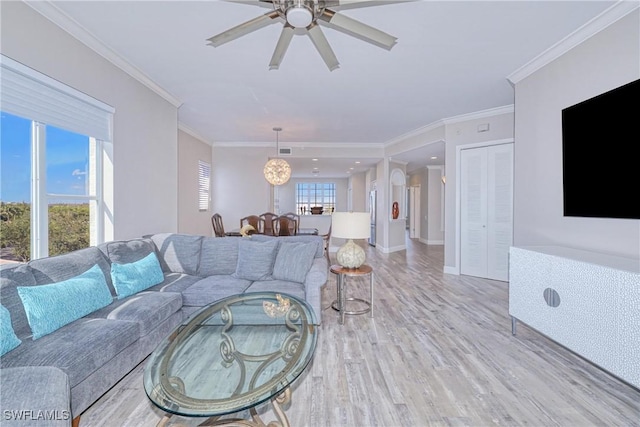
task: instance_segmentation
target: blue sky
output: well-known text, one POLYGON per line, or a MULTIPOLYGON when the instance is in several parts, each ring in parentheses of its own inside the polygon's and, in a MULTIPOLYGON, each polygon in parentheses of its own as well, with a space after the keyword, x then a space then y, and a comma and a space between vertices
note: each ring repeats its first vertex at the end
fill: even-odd
MULTIPOLYGON (((31 121, 2 112, 0 118, 0 200, 6 202, 30 202, 31 156, 30 140, 31 126, 31 121)), ((88 137, 63 130, 47 125, 46 138, 46 160, 47 193, 82 195, 86 193, 85 178, 89 155, 88 137)))

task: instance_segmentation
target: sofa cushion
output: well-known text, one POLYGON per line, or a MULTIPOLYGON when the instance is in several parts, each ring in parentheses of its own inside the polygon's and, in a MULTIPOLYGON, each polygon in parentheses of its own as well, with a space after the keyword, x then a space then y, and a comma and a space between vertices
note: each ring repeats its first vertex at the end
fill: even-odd
POLYGON ((111 264, 111 277, 119 299, 124 298, 158 284, 164 280, 164 276, 159 261, 154 251, 143 258, 137 261, 124 264, 120 264, 115 262, 111 264))
POLYGON ((317 245, 315 255, 316 258, 324 257, 324 242, 322 236, 312 235, 277 236, 279 237, 273 236, 257 234, 251 235, 251 240, 256 241, 262 242, 267 241, 276 240, 281 243, 288 242, 296 242, 309 243, 313 242, 317 245))
POLYGON ((275 279, 303 283, 310 268, 314 260, 314 255, 316 251, 316 246, 315 242, 304 243, 300 242, 282 242, 279 246, 274 264, 272 276, 275 279))
POLYGON ((202 279, 202 277, 189 275, 180 273, 165 273, 163 282, 157 285, 148 288, 148 291, 167 292, 172 292, 181 293, 190 286, 195 283, 202 279))
POLYGON ((196 275, 197 273, 201 247, 201 243, 203 236, 183 234, 167 233, 163 233, 150 236, 156 247, 162 267, 164 272, 175 272, 196 275))
POLYGON ((295 282, 279 280, 267 280, 265 281, 254 281, 246 290, 246 292, 273 292, 287 294, 294 296, 302 300, 305 300, 305 288, 303 284, 295 282))
POLYGON ((39 366, 54 366, 60 368, 68 375, 71 387, 76 385, 103 366, 126 348, 139 340, 140 335, 138 322, 90 318, 86 317, 75 321, 36 341, 26 340, 17 348, 0 358, 1 368, 32 365, 39 366))
POLYGON ((145 257, 151 253, 155 252, 155 246, 152 240, 147 238, 143 238, 139 239, 133 239, 125 241, 118 241, 108 242, 106 245, 106 252, 111 263, 127 264, 137 261, 145 257))
MULTIPOLYGON (((96 246, 78 250, 66 254, 33 260, 28 263, 29 268, 35 279, 35 284, 39 285, 63 281, 76 276, 88 270, 97 264, 102 271, 109 287, 112 288, 110 273, 110 263, 107 257, 96 246)), ((20 283, 21 286, 26 284, 20 283)))
POLYGON ((84 273, 70 279, 56 283, 37 286, 18 286, 17 291, 23 303, 27 318, 32 331, 34 340, 50 333, 69 323, 111 303, 113 299, 104 275, 99 266, 95 265, 84 273))
POLYGON ((3 355, 12 350, 21 344, 21 340, 17 337, 13 329, 11 318, 9 311, 2 305, 0 305, 0 356, 3 355))
POLYGON ((141 292, 124 299, 116 301, 108 306, 103 308, 88 315, 89 318, 99 318, 119 320, 124 320, 139 323, 140 335, 144 336, 151 332, 172 315, 180 310, 182 306, 182 294, 173 292, 141 292))
POLYGON ((263 280, 271 278, 275 258, 277 251, 278 241, 274 239, 270 241, 260 242, 249 239, 240 239, 238 246, 238 259, 235 273, 233 275, 237 278, 249 280, 263 280))
POLYGON ((203 307, 225 297, 242 293, 248 288, 251 283, 249 280, 240 279, 232 276, 218 275, 203 278, 182 292, 184 306, 190 306, 203 307))
POLYGON ((31 331, 22 302, 17 292, 18 282, 5 278, 0 278, 0 300, 10 313, 13 329, 19 339, 23 340, 31 336, 31 331))
POLYGON ((234 237, 223 237, 219 238, 209 237, 205 237, 202 241, 202 248, 200 254, 200 259, 198 271, 198 275, 205 277, 213 275, 233 274, 236 270, 238 255, 238 245, 241 239, 234 237))
POLYGON ((2 426, 24 426, 28 425, 53 427, 72 426, 70 389, 68 377, 62 370, 49 366, 25 366, 4 369, 0 369, 0 399, 3 411, 2 416, 2 426), (46 418, 39 411, 52 415, 46 418), (22 416, 11 416, 14 411, 22 416))

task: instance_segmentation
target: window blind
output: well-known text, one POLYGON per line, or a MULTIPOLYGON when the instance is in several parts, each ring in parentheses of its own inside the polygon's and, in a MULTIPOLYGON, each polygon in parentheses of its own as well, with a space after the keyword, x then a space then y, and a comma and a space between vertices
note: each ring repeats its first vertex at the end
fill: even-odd
POLYGON ((198 195, 199 211, 207 211, 209 208, 210 194, 209 196, 210 188, 210 180, 211 164, 198 160, 198 195))
POLYGON ((0 55, 0 109, 5 112, 64 129, 106 141, 112 141, 112 121, 114 108, 62 83, 24 65, 4 55, 0 55))

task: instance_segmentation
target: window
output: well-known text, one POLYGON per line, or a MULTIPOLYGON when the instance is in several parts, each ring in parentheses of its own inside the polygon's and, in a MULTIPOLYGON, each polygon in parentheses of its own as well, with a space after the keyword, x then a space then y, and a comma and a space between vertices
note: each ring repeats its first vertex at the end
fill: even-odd
POLYGON ((210 182, 211 164, 198 160, 198 197, 199 211, 209 211, 210 195, 210 182))
POLYGON ((318 212, 320 207, 323 214, 331 214, 335 209, 335 183, 305 183, 301 182, 296 184, 296 210, 301 214, 311 214, 313 207, 315 212, 318 212))
POLYGON ((7 253, 7 247, 17 261, 23 261, 64 253, 103 242, 105 238, 105 225, 113 216, 107 209, 103 197, 103 153, 111 138, 113 108, 0 54, 0 89, 3 95, 0 101, 2 136, 0 146, 2 165, 0 195, 1 244, 7 253))

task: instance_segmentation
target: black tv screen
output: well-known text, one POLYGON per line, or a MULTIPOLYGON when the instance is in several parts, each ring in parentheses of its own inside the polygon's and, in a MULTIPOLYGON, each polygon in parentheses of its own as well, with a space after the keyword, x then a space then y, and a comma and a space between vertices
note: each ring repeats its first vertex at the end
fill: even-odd
POLYGON ((640 79, 566 108, 562 110, 563 188, 564 217, 580 217, 640 219, 640 137, 640 79))

